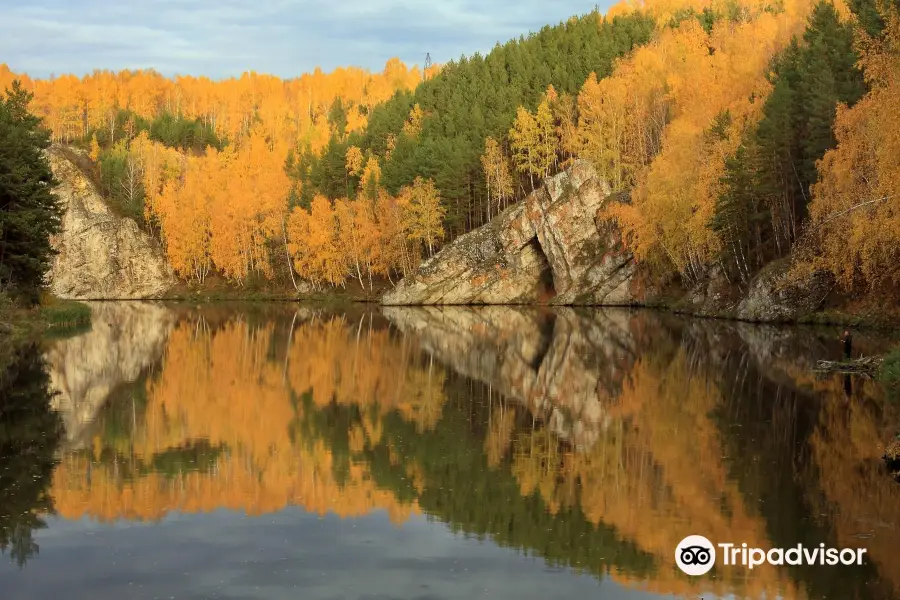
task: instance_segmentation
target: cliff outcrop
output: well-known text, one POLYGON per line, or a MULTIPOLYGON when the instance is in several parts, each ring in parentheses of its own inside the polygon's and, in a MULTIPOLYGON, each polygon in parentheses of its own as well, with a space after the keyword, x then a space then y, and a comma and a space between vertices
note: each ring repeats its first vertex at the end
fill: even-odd
POLYGON ((53 146, 48 152, 51 168, 60 185, 55 192, 65 209, 61 232, 51 241, 58 252, 52 264, 47 280, 51 292, 58 297, 70 299, 136 299, 161 297, 175 282, 175 277, 160 248, 150 236, 140 230, 134 220, 118 216, 112 212, 88 177, 71 159, 71 151, 53 146))
POLYGON ((617 229, 598 219, 598 213, 610 196, 610 187, 586 161, 576 161, 569 169, 549 179, 522 202, 508 209, 484 226, 458 238, 424 263, 414 275, 405 279, 381 299, 385 305, 546 304, 626 305, 638 303, 630 285, 637 269, 632 255, 623 248, 617 229))
POLYGON ((763 322, 798 321, 819 309, 835 285, 828 273, 818 272, 803 281, 792 281, 787 275, 788 261, 770 265, 743 287, 728 280, 717 265, 710 269, 707 277, 688 290, 648 277, 622 242, 620 231, 615 224, 601 217, 603 207, 614 198, 623 202, 625 195, 611 195, 609 186, 586 161, 576 161, 569 169, 549 178, 521 203, 506 210, 489 223, 454 240, 382 297, 382 305, 424 305, 533 304, 603 306, 664 306, 689 314, 763 322))

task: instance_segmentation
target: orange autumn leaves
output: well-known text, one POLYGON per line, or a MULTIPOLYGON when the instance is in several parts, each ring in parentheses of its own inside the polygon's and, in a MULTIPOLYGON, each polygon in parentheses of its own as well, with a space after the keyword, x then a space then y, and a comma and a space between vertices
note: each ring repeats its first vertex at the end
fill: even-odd
POLYGON ((149 220, 158 224, 169 262, 179 276, 202 283, 213 270, 241 285, 252 275, 271 279, 277 262, 316 288, 343 285, 348 278, 357 279, 362 287, 372 287, 373 277, 391 277, 391 272, 409 273, 415 268, 426 250, 430 255, 444 235, 443 223, 444 209, 432 181, 419 178, 410 186, 404 187, 395 199, 377 186, 377 163, 366 166, 376 184, 374 199, 363 193, 357 198, 331 200, 317 194, 308 208, 287 209, 291 183, 283 168, 287 148, 273 147, 257 128, 237 150, 230 146, 220 152, 210 147, 204 155, 175 158, 172 151, 152 142, 139 144, 137 152, 150 161, 144 171, 145 188, 148 192, 147 212, 149 220))
MULTIPOLYGON (((93 129, 114 127, 118 110, 129 110, 141 118, 151 120, 164 112, 189 119, 198 119, 213 129, 219 137, 236 142, 249 133, 254 123, 260 123, 266 135, 285 144, 310 143, 315 152, 327 143, 332 131, 326 115, 338 97, 347 111, 348 131, 364 128, 366 116, 374 106, 385 101, 400 89, 413 89, 424 77, 418 67, 409 68, 395 57, 387 62, 382 72, 373 73, 357 68, 340 68, 328 74, 319 70, 289 79, 249 72, 239 77, 214 81, 206 77, 179 76, 167 78, 151 70, 111 72, 99 70, 80 78, 70 75, 49 79, 32 79, 25 75, 13 74, 5 64, 0 64, 0 91, 6 89, 14 79, 22 80, 25 88, 35 94, 32 109, 45 120, 55 142, 69 142, 85 138, 93 129)), ((435 65, 425 75, 431 77, 440 69, 435 65)))
MULTIPOLYGON (((112 152, 125 159, 131 197, 136 197, 139 183, 144 188, 146 220, 163 245, 169 262, 179 277, 201 283, 214 272, 241 286, 251 277, 273 278, 277 260, 317 287, 324 283, 338 285, 351 276, 371 285, 373 275, 390 276, 390 270, 406 273, 418 262, 424 247, 430 251, 443 235, 441 207, 432 185, 424 213, 420 209, 419 182, 393 200, 378 189, 379 169, 376 159, 357 157, 370 202, 340 200, 335 203, 319 198, 309 210, 296 208, 289 214, 288 198, 292 183, 284 170, 289 148, 306 147, 317 153, 333 136, 364 128, 369 111, 401 89, 411 89, 422 80, 422 73, 392 58, 382 73, 372 74, 360 69, 339 69, 328 75, 319 70, 288 81, 253 73, 217 82, 204 78, 178 77, 170 80, 150 71, 112 73, 99 71, 82 78, 66 76, 50 80, 32 80, 11 73, 5 65, 0 65, 0 89, 19 77, 35 94, 32 109, 45 120, 56 142, 82 140, 92 131, 109 128, 112 152), (228 142, 224 149, 182 154, 149 139, 146 133, 113 140, 118 113, 125 109, 144 119, 152 119, 166 113, 203 122, 228 142), (327 114, 338 99, 347 115, 346 130, 338 132, 327 114)), ((102 155, 94 135, 90 155, 95 162, 102 155)), ((423 114, 411 114, 411 127, 416 127, 423 114)))
MULTIPOLYGON (((321 195, 314 196, 309 210, 297 206, 289 215, 285 233, 288 251, 293 260, 292 265, 299 276, 317 288, 327 285, 343 285, 348 276, 357 279, 362 287, 372 287, 373 276, 391 277, 392 271, 408 275, 418 264, 424 249, 430 255, 444 235, 443 222, 445 211, 433 181, 416 178, 412 185, 403 187, 396 199, 377 186, 377 161, 371 159, 362 181, 374 178, 374 198, 363 190, 356 199, 341 198, 333 202, 321 195)), ((352 148, 348 155, 348 166, 356 161, 352 148)))
POLYGON ((272 275, 271 239, 280 237, 282 219, 287 209, 287 198, 290 182, 283 169, 272 168, 286 155, 285 151, 272 147, 260 129, 254 129, 240 147, 229 146, 220 152, 211 147, 201 156, 184 156, 139 136, 131 145, 132 158, 143 165, 144 185, 148 199, 146 208, 149 220, 158 224, 169 262, 180 276, 202 282, 213 268, 240 285, 253 273, 268 277, 272 275))
MULTIPOLYGON (((611 76, 601 79, 591 74, 576 97, 558 95, 551 85, 534 114, 520 106, 508 138, 510 157, 497 159, 496 141, 487 138, 482 163, 490 194, 503 188, 500 166, 510 159, 517 171, 533 180, 532 187, 559 167, 559 158, 577 156, 591 162, 616 191, 631 191, 629 203, 611 202, 604 216, 617 221, 637 259, 662 263, 691 279, 716 257, 722 243, 711 225, 727 160, 760 119, 763 104, 772 87, 768 79, 771 62, 804 28, 814 0, 789 0, 776 7, 762 0, 747 0, 737 3, 714 0, 648 0, 623 2, 609 11, 607 18, 636 9, 654 17, 658 26, 653 40, 619 60, 611 76), (697 17, 704 11, 721 16, 706 28, 697 17)), ((846 6, 838 0, 840 14, 847 14, 846 6)))
MULTIPOLYGON (((721 243, 710 225, 719 193, 726 159, 735 152, 744 134, 759 121, 762 105, 772 86, 766 78, 772 58, 804 27, 813 3, 807 0, 791 0, 782 11, 771 11, 762 3, 742 3, 743 16, 736 21, 720 20, 707 33, 696 19, 687 19, 676 28, 663 29, 654 40, 620 63, 611 78, 587 82, 578 99, 582 112, 578 128, 583 154, 597 164, 603 174, 620 189, 632 188, 631 204, 613 204, 607 213, 621 225, 638 259, 666 261, 687 277, 696 276, 715 255, 721 243)), ((667 16, 680 7, 701 10, 707 3, 689 2, 647 3, 647 9, 667 16)))
POLYGON ((900 12, 896 10, 886 15, 887 26, 883 40, 874 40, 860 31, 858 45, 862 67, 871 89, 854 107, 839 106, 835 123, 837 147, 827 152, 819 164, 820 180, 813 188, 813 200, 810 205, 812 253, 795 267, 801 273, 818 268, 830 270, 846 289, 862 284, 878 290, 879 286, 900 284, 900 127, 897 120, 900 113, 900 12))
POLYGON ((252 327, 244 319, 233 319, 212 330, 205 321, 182 321, 171 334, 158 372, 146 386, 146 403, 128 418, 136 427, 125 436, 94 436, 94 459, 82 452, 68 452, 55 470, 52 493, 59 513, 67 518, 156 520, 173 511, 204 512, 224 508, 262 515, 294 504, 320 514, 331 512, 343 517, 359 516, 377 509, 387 510, 395 522, 402 522, 419 509, 414 502, 400 502, 391 491, 378 488, 363 464, 351 463, 347 479, 339 482, 334 473, 335 454, 326 440, 298 434, 309 414, 333 403, 366 407, 361 426, 348 433, 354 444, 378 443, 382 433, 381 416, 395 410, 423 431, 433 428, 441 416, 446 397, 442 389, 447 373, 438 365, 422 359, 417 347, 408 337, 399 339, 384 328, 372 329, 367 316, 363 321, 298 316, 289 330, 277 333, 272 325, 252 327), (197 470, 198 465, 177 473, 137 472, 129 478, 115 461, 103 462, 99 457, 113 453, 131 464, 151 465, 155 456, 190 446, 200 440, 221 449, 207 470, 197 470), (296 400, 305 395, 313 401, 310 407, 296 400))
MULTIPOLYGON (((740 3, 740 19, 716 22, 707 33, 694 18, 683 21, 677 28, 662 27, 653 41, 619 62, 613 76, 603 80, 589 79, 578 98, 579 113, 577 152, 594 163, 615 189, 631 189, 630 203, 612 203, 606 213, 622 227, 626 240, 638 259, 675 269, 689 281, 697 280, 722 252, 724 241, 712 226, 717 200, 722 195, 725 163, 760 120, 762 106, 772 87, 767 77, 771 61, 803 27, 814 3, 807 0, 790 0, 775 10, 766 3, 753 0, 740 3)), ((870 289, 900 283, 900 212, 900 130, 895 125, 899 109, 900 15, 886 4, 878 9, 886 25, 882 38, 874 39, 861 27, 856 26, 856 50, 870 90, 854 107, 839 106, 833 130, 838 144, 817 163, 818 182, 812 186, 809 205, 810 220, 795 250, 793 277, 804 278, 817 269, 831 272, 844 289, 870 289)), ((635 9, 648 11, 663 25, 687 9, 721 11, 723 3, 713 0, 652 0, 619 4, 609 14, 635 9)), ((844 0, 832 1, 842 20, 855 20, 844 0)))
POLYGON ((283 168, 288 149, 271 144, 260 128, 253 129, 242 145, 218 151, 209 147, 204 155, 186 156, 147 139, 144 133, 129 144, 129 157, 140 165, 147 197, 146 210, 148 221, 157 225, 170 264, 179 276, 201 283, 214 271, 241 285, 252 275, 272 279, 277 262, 319 290, 326 285, 343 285, 348 278, 357 279, 361 286, 371 288, 374 276, 390 278, 392 273, 408 274, 418 265, 424 251, 431 255, 444 235, 443 220, 445 212, 433 182, 419 178, 393 198, 380 188, 378 162, 370 158, 363 171, 363 181, 370 183, 356 199, 341 198, 333 201, 317 194, 308 208, 287 206, 292 183, 283 168))
MULTIPOLYGON (((399 90, 412 89, 423 75, 394 59, 378 74, 344 68, 327 75, 319 71, 288 80, 251 73, 221 82, 183 76, 170 80, 151 72, 95 73, 82 78, 69 77, 25 82, 35 93, 34 109, 45 118, 57 141, 79 139, 95 128, 114 128, 117 110, 125 108, 146 119, 165 113, 201 120, 235 148, 197 160, 185 158, 169 184, 151 185, 149 214, 165 244, 171 263, 180 276, 202 282, 213 271, 239 284, 255 274, 263 278, 285 270, 316 287, 342 285, 350 278, 371 289, 373 278, 406 275, 435 250, 443 236, 441 203, 420 204, 424 180, 391 199, 379 189, 380 169, 377 157, 352 146, 346 157, 346 175, 360 178, 363 198, 313 199, 309 206, 291 211, 254 185, 232 185, 232 170, 254 173, 248 177, 274 191, 283 190, 286 149, 306 149, 317 155, 331 138, 364 129, 372 108, 399 90), (262 160, 266 174, 241 161, 245 146, 254 141, 269 148, 262 160), (327 116, 339 98, 347 126, 340 130, 327 116)), ((772 61, 803 28, 814 1, 643 0, 619 3, 605 18, 636 9, 654 17, 658 25, 653 40, 618 61, 611 77, 588 77, 576 98, 550 90, 533 113, 521 107, 503 140, 487 138, 481 162, 487 200, 485 216, 488 220, 519 195, 516 174, 536 184, 576 155, 591 161, 616 191, 631 190, 629 203, 611 203, 603 215, 616 221, 637 258, 680 273, 689 282, 700 278, 721 255, 726 242, 712 226, 727 161, 755 127, 772 86, 768 79, 772 61), (707 9, 720 17, 713 23, 695 17, 707 9)), ((880 126, 891 120, 896 92, 883 75, 885 93, 874 91, 858 109, 840 111, 835 130, 842 149, 822 160, 820 185, 814 190, 809 215, 822 224, 813 258, 802 267, 831 269, 842 283, 899 281, 896 195, 895 128, 880 126), (854 199, 887 199, 857 211, 854 199), (849 220, 824 221, 854 207, 849 220), (867 227, 870 221, 879 224, 873 236, 867 227)), ((427 112, 415 103, 402 129, 402 137, 415 141, 427 112)), ((384 160, 389 162, 397 131, 386 134, 384 160)), ((852 19, 844 0, 834 0, 838 14, 852 19)), ((868 49, 867 56, 894 56, 896 51, 868 49)), ((0 87, 14 76, 0 64, 0 87)))

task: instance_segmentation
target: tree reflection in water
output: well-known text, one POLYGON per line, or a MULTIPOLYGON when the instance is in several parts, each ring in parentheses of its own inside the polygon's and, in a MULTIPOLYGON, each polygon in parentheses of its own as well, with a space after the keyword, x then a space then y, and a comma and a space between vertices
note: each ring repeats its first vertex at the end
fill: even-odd
POLYGON ((49 489, 56 464, 55 455, 63 435, 63 425, 59 416, 50 406, 51 394, 48 376, 40 349, 36 344, 20 349, 8 364, 0 368, 0 549, 21 567, 40 550, 33 537, 35 531, 47 527, 43 516, 53 512, 53 502, 49 489))
POLYGON ((877 444, 898 421, 898 411, 868 382, 854 380, 849 391, 841 377, 816 378, 811 370, 815 357, 828 354, 831 334, 684 319, 648 312, 555 310, 550 328, 542 312, 512 308, 391 309, 386 315, 289 311, 279 315, 255 315, 238 311, 183 315, 165 339, 163 356, 136 381, 112 391, 84 439, 65 453, 54 475, 53 492, 61 517, 157 521, 171 512, 204 512, 227 508, 258 516, 293 504, 315 513, 354 517, 385 509, 398 524, 419 512, 448 524, 451 529, 604 578, 662 594, 818 600, 826 597, 893 598, 900 589, 900 562, 892 548, 900 518, 900 487, 883 475, 877 444), (686 579, 675 567, 672 549, 683 536, 697 533, 765 548, 804 545, 868 546, 870 563, 856 570, 801 568, 720 569, 713 578, 686 579), (875 538, 857 538, 876 527, 875 538))

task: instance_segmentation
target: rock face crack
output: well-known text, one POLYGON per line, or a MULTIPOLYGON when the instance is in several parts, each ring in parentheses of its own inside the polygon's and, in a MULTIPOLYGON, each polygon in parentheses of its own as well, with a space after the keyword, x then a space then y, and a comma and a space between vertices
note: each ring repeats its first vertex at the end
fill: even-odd
POLYGON ((550 301, 557 295, 554 274, 548 258, 542 247, 539 239, 534 236, 528 243, 539 260, 544 263, 539 272, 538 279, 538 287, 537 296, 539 301, 550 301))

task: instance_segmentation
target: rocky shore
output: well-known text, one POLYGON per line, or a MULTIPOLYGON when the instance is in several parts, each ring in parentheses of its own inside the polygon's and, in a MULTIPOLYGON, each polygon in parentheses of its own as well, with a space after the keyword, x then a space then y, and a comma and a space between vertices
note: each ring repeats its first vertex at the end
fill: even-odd
POLYGON ((798 322, 819 310, 835 285, 828 273, 816 273, 804 282, 788 281, 785 264, 772 264, 743 288, 728 282, 724 275, 712 268, 703 282, 687 290, 673 290, 672 283, 649 277, 623 244, 617 227, 601 217, 603 206, 613 198, 624 199, 623 195, 611 195, 609 186, 586 161, 576 161, 568 170, 549 178, 523 202, 504 211, 491 222, 454 240, 381 298, 382 305, 416 305, 543 304, 561 306, 649 306, 669 308, 694 315, 762 322, 798 322))

